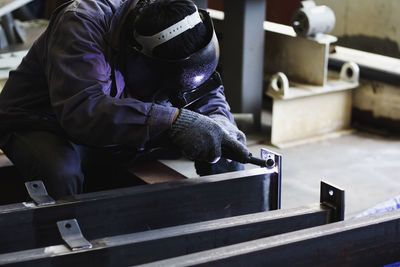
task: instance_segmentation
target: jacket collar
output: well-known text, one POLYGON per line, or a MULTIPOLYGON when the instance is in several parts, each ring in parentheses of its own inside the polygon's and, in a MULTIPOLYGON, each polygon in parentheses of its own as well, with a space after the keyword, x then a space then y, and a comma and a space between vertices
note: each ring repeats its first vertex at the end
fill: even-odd
POLYGON ((119 6, 111 20, 109 31, 106 33, 104 37, 106 41, 110 46, 113 52, 119 52, 119 51, 121 47, 121 30, 122 30, 129 13, 136 5, 139 0, 122 0, 120 6, 119 6))

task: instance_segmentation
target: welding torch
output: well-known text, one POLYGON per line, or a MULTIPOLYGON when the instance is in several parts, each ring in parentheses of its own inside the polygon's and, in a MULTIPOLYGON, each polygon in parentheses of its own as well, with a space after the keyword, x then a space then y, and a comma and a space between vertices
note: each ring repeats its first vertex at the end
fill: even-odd
POLYGON ((243 158, 235 158, 235 153, 233 153, 226 148, 228 147, 222 147, 222 153, 223 157, 239 162, 246 164, 253 164, 261 167, 265 167, 269 169, 273 168, 275 165, 275 160, 271 158, 265 159, 254 157, 250 152, 247 157, 243 161, 243 158))
POLYGON ((267 160, 255 157, 254 158, 250 152, 246 162, 244 163, 248 163, 256 165, 261 167, 272 168, 275 166, 275 161, 271 158, 267 159, 267 160))

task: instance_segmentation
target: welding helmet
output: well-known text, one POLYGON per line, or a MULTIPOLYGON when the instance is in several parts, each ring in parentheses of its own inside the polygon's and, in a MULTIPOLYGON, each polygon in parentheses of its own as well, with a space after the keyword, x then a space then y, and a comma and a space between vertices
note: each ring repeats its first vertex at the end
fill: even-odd
POLYGON ((155 90, 155 88, 167 91, 170 98, 173 104, 180 107, 186 106, 192 103, 209 91, 221 85, 220 77, 215 72, 219 58, 219 45, 209 13, 206 10, 196 10, 196 11, 173 25, 152 36, 141 36, 134 30, 133 34, 135 42, 132 53, 128 56, 127 67, 132 75, 128 75, 127 79, 128 84, 137 88, 148 88, 149 92, 155 90), (207 30, 207 41, 205 46, 187 57, 175 60, 159 58, 153 55, 153 49, 169 40, 196 26, 199 23, 204 23, 207 30))

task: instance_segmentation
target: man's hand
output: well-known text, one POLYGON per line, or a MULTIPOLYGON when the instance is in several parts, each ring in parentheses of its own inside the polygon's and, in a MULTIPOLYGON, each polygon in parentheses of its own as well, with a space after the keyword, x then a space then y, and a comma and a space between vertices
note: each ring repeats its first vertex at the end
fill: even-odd
POLYGON ((233 123, 227 118, 223 116, 219 115, 215 116, 214 116, 211 118, 215 121, 224 129, 234 138, 236 139, 244 145, 246 145, 246 137, 244 133, 238 129, 236 125, 233 123))
POLYGON ((217 162, 221 156, 241 162, 245 163, 249 157, 249 152, 245 146, 235 138, 230 135, 228 131, 223 128, 219 123, 212 119, 198 113, 185 109, 181 109, 179 114, 172 126, 170 134, 173 144, 180 148, 186 156, 193 160, 197 160, 211 162, 217 162))

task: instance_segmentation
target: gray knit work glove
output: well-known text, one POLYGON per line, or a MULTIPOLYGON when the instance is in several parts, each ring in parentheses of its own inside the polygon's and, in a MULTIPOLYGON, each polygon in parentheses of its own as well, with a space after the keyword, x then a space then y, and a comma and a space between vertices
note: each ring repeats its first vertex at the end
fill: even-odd
POLYGON ((173 124, 170 132, 170 136, 173 144, 180 148, 187 157, 193 160, 205 161, 214 163, 222 156, 229 159, 244 163, 248 160, 249 152, 245 146, 235 138, 234 138, 215 121, 208 117, 192 111, 184 109, 181 109, 179 114, 176 120, 173 124))
POLYGON ((215 116, 213 116, 212 119, 214 120, 234 138, 240 142, 244 145, 246 145, 246 137, 244 133, 238 129, 236 125, 233 123, 227 118, 223 116, 217 115, 215 116))

